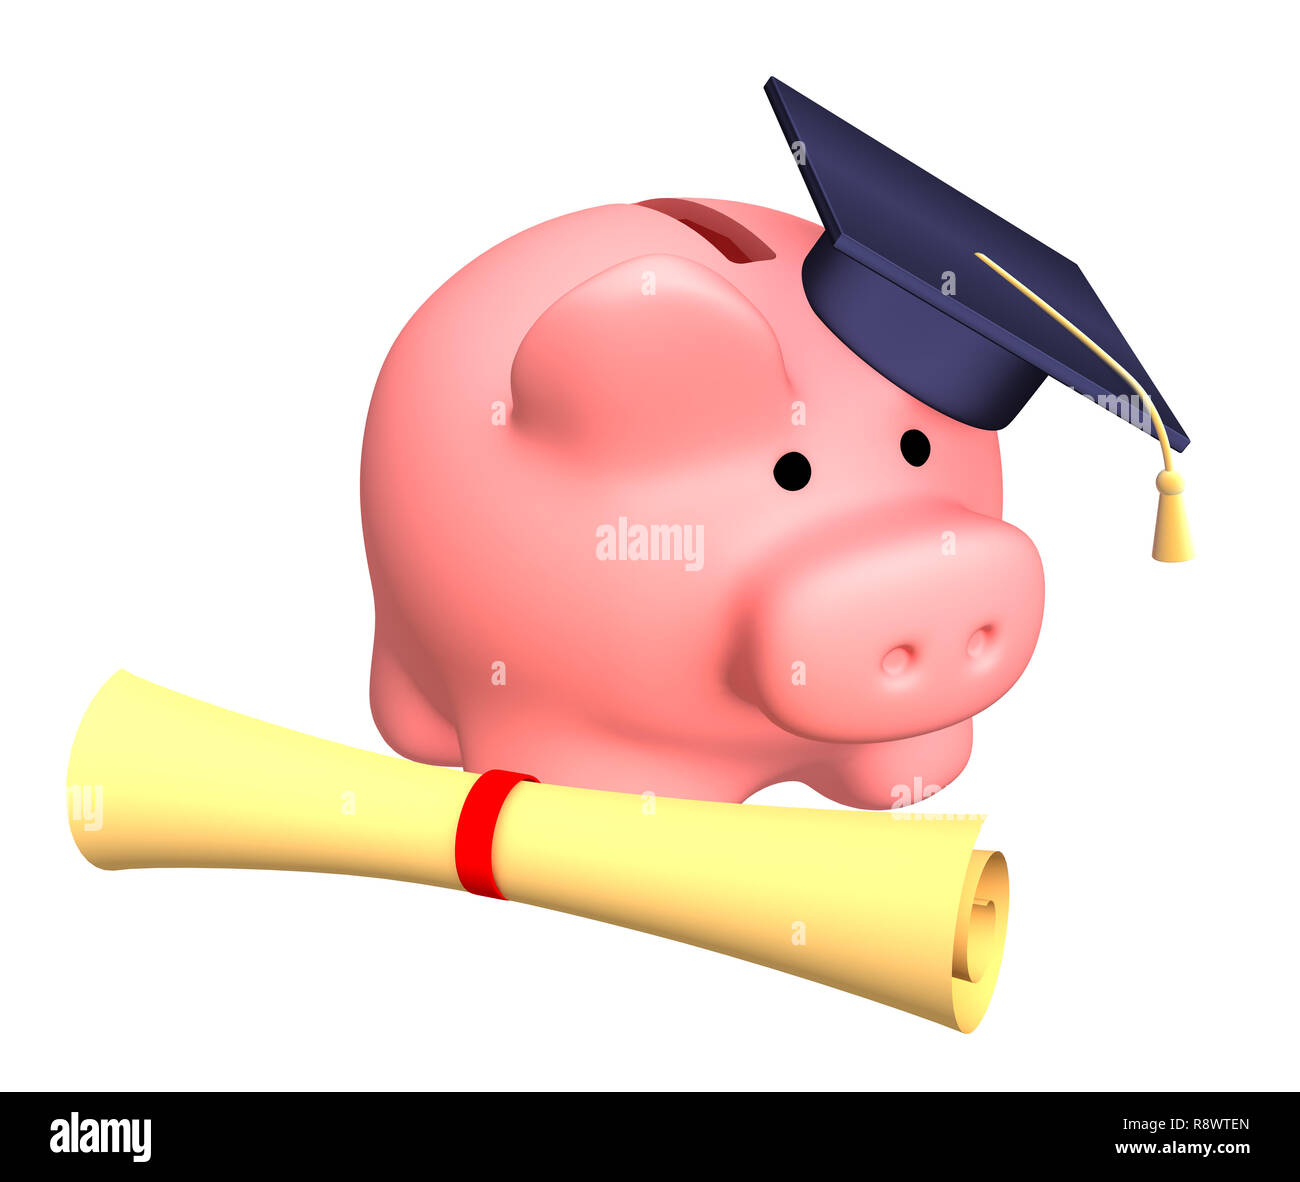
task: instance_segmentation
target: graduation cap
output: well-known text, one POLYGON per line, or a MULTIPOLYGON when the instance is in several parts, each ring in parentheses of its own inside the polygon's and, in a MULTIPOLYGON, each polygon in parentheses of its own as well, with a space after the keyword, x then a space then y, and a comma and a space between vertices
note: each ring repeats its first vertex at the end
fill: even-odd
POLYGON ((1165 467, 1156 479, 1160 497, 1153 557, 1166 562, 1193 557, 1182 501, 1183 478, 1173 468, 1172 450, 1182 451, 1190 441, 1077 265, 773 77, 764 87, 825 229, 805 259, 801 276, 813 311, 844 344, 884 376, 933 409, 964 424, 993 431, 1008 426, 1048 375, 1055 378, 1160 440, 1165 467))

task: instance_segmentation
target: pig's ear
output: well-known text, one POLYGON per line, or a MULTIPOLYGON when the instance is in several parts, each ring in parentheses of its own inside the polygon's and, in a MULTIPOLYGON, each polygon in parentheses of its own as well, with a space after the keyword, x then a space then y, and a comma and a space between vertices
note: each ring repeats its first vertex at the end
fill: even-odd
POLYGON ((570 290, 542 314, 521 342, 512 366, 513 428, 579 451, 593 463, 605 456, 625 464, 639 456, 662 463, 666 455, 728 445, 788 422, 793 397, 777 338, 767 320, 739 290, 714 271, 680 256, 648 255, 618 264, 570 290))

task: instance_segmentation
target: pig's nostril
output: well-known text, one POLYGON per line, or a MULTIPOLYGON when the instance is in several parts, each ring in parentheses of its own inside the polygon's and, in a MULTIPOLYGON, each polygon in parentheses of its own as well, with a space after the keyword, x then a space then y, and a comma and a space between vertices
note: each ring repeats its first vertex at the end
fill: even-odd
POLYGON ((976 659, 989 655, 992 651, 994 630, 992 624, 981 627, 973 632, 968 639, 966 649, 969 657, 976 659))
POLYGON ((913 655, 913 650, 908 646, 897 646, 887 652, 881 662, 882 671, 888 676, 895 677, 902 675, 910 665, 913 655))

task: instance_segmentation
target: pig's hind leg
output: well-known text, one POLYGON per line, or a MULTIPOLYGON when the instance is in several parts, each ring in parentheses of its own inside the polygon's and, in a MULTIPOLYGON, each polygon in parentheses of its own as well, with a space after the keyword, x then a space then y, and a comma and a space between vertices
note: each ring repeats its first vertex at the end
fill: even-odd
POLYGON ((426 692, 418 686, 388 646, 377 638, 373 658, 370 689, 372 715, 383 738, 399 754, 411 760, 443 766, 462 766, 461 747, 454 727, 426 692))

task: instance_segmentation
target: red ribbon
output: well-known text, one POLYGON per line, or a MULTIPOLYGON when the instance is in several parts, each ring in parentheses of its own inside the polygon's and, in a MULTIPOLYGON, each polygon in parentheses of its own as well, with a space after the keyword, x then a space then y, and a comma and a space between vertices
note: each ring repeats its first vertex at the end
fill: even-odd
POLYGON ((505 899, 494 878, 492 867, 492 846, 499 814, 510 791, 521 781, 538 782, 534 776, 494 768, 478 776, 467 795, 459 815, 455 839, 455 861, 457 874, 464 888, 469 892, 492 898, 505 899))

